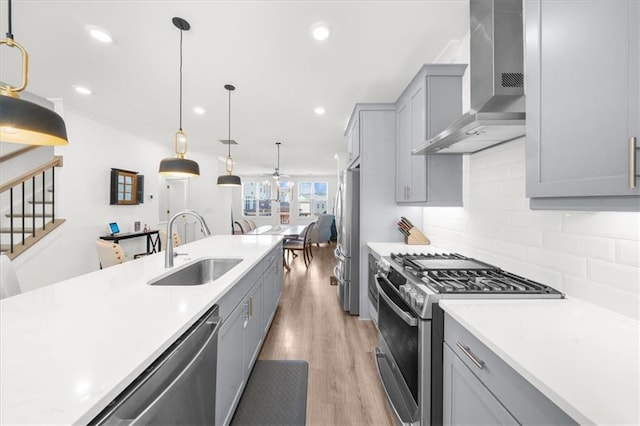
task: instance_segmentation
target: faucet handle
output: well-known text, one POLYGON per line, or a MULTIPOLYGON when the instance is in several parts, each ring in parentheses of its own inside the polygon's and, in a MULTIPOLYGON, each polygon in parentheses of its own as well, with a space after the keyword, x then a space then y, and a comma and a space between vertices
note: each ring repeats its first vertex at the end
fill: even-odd
POLYGON ((186 256, 189 254, 187 253, 182 253, 174 252, 173 255, 174 257, 181 256, 186 256))

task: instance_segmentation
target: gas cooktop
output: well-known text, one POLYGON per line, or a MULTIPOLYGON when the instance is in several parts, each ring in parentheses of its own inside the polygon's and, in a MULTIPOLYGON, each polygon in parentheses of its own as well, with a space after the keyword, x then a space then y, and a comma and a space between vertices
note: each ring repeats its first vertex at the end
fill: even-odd
POLYGON ((486 263, 454 253, 391 253, 390 258, 394 271, 387 275, 388 280, 421 316, 430 315, 430 305, 441 298, 561 298, 565 296, 551 287, 506 271, 486 263))

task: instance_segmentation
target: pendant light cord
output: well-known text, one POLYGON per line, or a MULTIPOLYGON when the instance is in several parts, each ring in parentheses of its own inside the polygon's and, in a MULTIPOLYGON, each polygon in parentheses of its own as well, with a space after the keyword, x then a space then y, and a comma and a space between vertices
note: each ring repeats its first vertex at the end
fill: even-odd
POLYGON ((228 98, 229 96, 228 105, 228 114, 229 118, 228 127, 228 157, 230 157, 230 152, 231 140, 230 136, 231 128, 231 90, 228 90, 228 98))
POLYGON ((13 40, 14 37, 12 31, 12 1, 8 0, 8 30, 6 34, 6 37, 12 40, 13 40))
POLYGON ((182 131, 182 116, 183 94, 183 55, 182 51, 183 41, 183 31, 181 28, 180 33, 180 52, 179 57, 180 61, 179 72, 180 87, 179 92, 179 101, 180 105, 179 120, 179 130, 182 131))

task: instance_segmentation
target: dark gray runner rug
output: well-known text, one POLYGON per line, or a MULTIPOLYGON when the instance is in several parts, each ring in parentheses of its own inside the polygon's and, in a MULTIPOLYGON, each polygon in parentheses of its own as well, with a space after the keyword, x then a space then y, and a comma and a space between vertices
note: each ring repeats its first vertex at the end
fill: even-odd
POLYGON ((308 362, 299 360, 258 360, 255 364, 245 389, 230 425, 258 425, 262 426, 287 425, 296 425, 304 426, 306 421, 306 406, 308 371, 308 362))

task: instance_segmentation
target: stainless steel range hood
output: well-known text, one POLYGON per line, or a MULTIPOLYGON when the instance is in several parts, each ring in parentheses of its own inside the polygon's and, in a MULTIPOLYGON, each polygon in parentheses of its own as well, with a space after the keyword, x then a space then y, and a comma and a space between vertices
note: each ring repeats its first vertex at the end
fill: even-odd
POLYGON ((525 135, 525 113, 522 0, 470 0, 470 58, 471 110, 455 121, 446 129, 428 140, 421 146, 412 151, 413 155, 471 153, 525 135))

